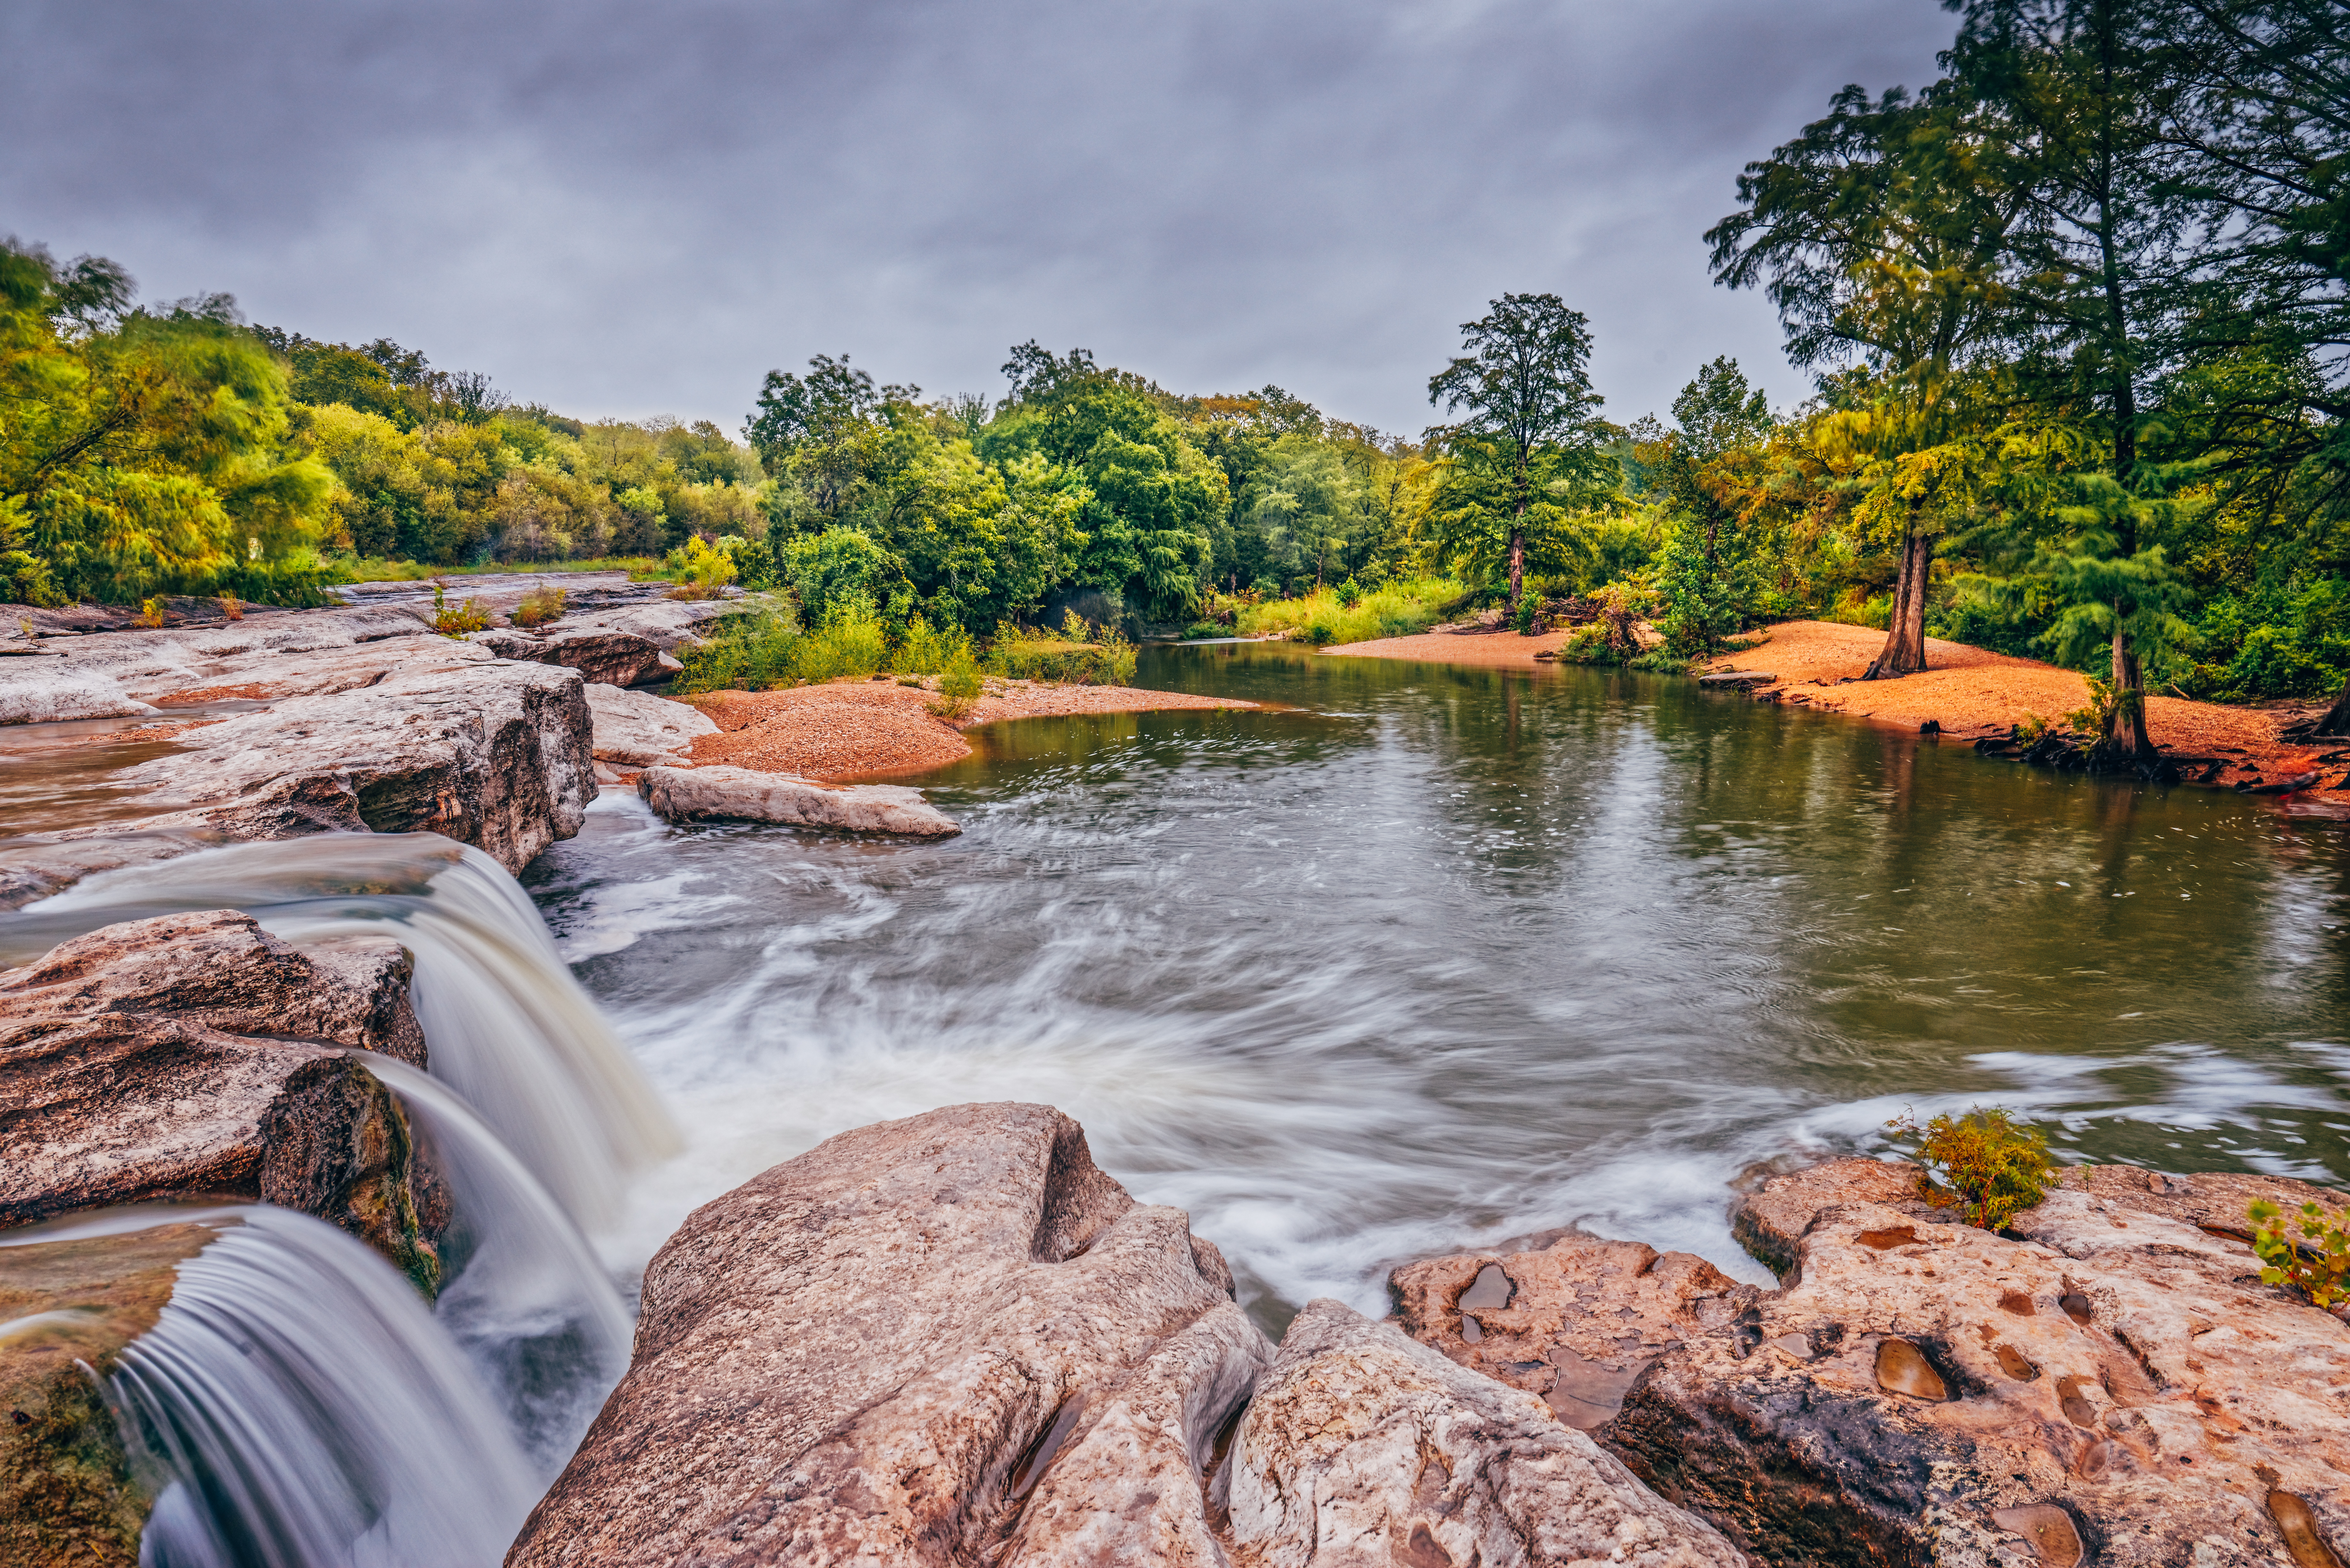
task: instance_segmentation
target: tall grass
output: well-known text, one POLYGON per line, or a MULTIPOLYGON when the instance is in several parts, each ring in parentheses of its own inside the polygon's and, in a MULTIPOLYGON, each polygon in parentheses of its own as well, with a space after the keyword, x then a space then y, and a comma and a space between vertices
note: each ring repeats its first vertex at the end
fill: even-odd
POLYGON ((1348 593, 1347 588, 1326 588, 1295 598, 1245 607, 1240 610, 1235 629, 1243 637, 1279 634, 1316 646, 1350 643, 1411 635, 1426 630, 1440 619, 1440 607, 1465 594, 1464 586, 1449 578, 1415 578, 1390 583, 1377 588, 1348 593))
POLYGON ((888 672, 922 676, 977 668, 970 639, 957 627, 936 631, 918 616, 895 638, 865 599, 854 596, 835 604, 818 628, 803 631, 786 608, 728 618, 714 639, 681 655, 684 669, 675 684, 681 695, 722 690, 754 691, 888 672))
POLYGON ((439 577, 489 575, 625 571, 639 581, 668 576, 660 557, 646 556, 530 563, 486 563, 474 566, 447 566, 421 562, 354 557, 336 563, 348 575, 344 579, 351 582, 421 581, 439 577))

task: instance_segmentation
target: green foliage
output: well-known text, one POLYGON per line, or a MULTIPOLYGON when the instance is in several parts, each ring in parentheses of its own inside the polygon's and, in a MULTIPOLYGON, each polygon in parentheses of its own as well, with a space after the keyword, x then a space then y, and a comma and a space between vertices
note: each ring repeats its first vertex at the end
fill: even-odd
POLYGON ((885 628, 868 599, 852 595, 833 599, 819 627, 801 639, 793 655, 793 673, 797 680, 814 684, 844 677, 867 677, 882 671, 889 663, 889 647, 885 628))
POLYGON ((968 713, 984 690, 983 677, 978 663, 967 645, 955 652, 939 670, 938 684, 939 699, 931 707, 933 711, 950 720, 960 718, 968 713))
POLYGON ((2001 1231, 2017 1210, 2038 1204, 2045 1196, 2054 1166, 2043 1135, 2031 1127, 2016 1125, 2003 1107, 1976 1108, 1960 1118, 1939 1113, 1922 1128, 1908 1114, 1887 1124, 1897 1142, 1908 1144, 1920 1168, 1920 1194, 1936 1207, 1958 1207, 1966 1224, 1991 1231, 2001 1231))
POLYGON ((533 628, 559 619, 565 612, 565 589, 536 589, 525 594, 510 618, 512 624, 521 628, 533 628))
POLYGON ((1350 643, 1417 634, 1438 623, 1442 607, 1461 595, 1463 586, 1449 578, 1418 578, 1388 583, 1369 590, 1357 589, 1350 602, 1341 590, 1323 590, 1294 598, 1244 607, 1238 612, 1236 629, 1243 637, 1279 634, 1316 646, 1350 643))
POLYGON ((2253 1226, 2252 1246, 2262 1264, 2262 1282, 2302 1290, 2317 1308, 2328 1310, 2350 1296, 2350 1224, 2340 1211, 2327 1215, 2314 1200, 2304 1203, 2293 1223, 2285 1220, 2279 1206, 2263 1199, 2251 1204, 2247 1213, 2253 1226))
POLYGON ((733 553, 714 546, 698 536, 690 538, 663 563, 680 585, 671 597, 708 599, 721 597, 722 590, 735 580, 737 570, 733 553))
POLYGON ((1071 611, 1060 634, 1019 631, 1008 626, 1002 628, 988 652, 985 668, 1003 678, 1083 684, 1126 685, 1132 681, 1139 659, 1134 646, 1114 632, 1090 633, 1071 611))
POLYGON ((768 608, 724 620, 716 634, 698 645, 681 649, 681 670, 672 685, 681 695, 723 690, 761 691, 793 683, 798 678, 796 658, 801 638, 799 628, 787 609, 768 608))
POLYGON ((492 624, 492 616, 470 597, 455 607, 447 606, 444 587, 436 583, 433 597, 433 609, 430 623, 434 631, 453 639, 462 639, 471 633, 485 629, 492 624))

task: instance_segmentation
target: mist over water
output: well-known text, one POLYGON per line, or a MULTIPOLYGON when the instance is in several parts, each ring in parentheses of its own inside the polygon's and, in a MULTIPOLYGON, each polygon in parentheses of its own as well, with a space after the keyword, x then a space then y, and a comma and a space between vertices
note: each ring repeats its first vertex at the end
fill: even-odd
POLYGON ((647 1257, 689 1209, 837 1130, 961 1100, 1047 1100, 1084 1121, 1098 1160, 1145 1199, 1181 1205, 1231 1258, 1269 1321, 1318 1293, 1378 1309, 1394 1261, 1567 1223, 1697 1251, 1751 1279, 1764 1276, 1728 1239, 1730 1184, 1755 1161, 1870 1147, 1888 1116, 1996 1102, 2054 1123, 2065 1157, 2350 1177, 2349 834, 2230 795, 2060 777, 1978 760, 1962 745, 1697 691, 1687 681, 1579 670, 1508 672, 1349 659, 1247 645, 1147 651, 1140 683, 1279 701, 1282 711, 1035 720, 974 732, 983 753, 920 781, 967 831, 942 846, 866 844, 754 826, 667 827, 619 791, 525 875, 564 952, 685 1127, 689 1153, 639 1181, 621 1251, 647 1257))

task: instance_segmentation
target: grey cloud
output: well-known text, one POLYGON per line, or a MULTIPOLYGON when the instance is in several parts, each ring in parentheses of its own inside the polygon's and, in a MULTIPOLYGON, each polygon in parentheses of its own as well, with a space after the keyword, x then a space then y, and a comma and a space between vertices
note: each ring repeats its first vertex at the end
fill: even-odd
POLYGON ((1428 421, 1424 381, 1457 345, 1456 326, 1504 289, 1555 289, 1593 317, 1598 381, 1618 416, 1660 407, 1702 358, 1734 352, 1785 401, 1801 395, 1764 301, 1710 287, 1699 233, 1729 208, 1737 169, 1816 114, 1836 86, 1923 82, 1951 23, 1930 0, 1661 0, 1643 6, 1518 0, 953 4, 949 0, 768 5, 130 4, 19 2, 0 21, 0 229, 123 260, 155 296, 227 288, 255 318, 334 337, 389 335, 568 411, 739 419, 764 369, 831 351, 934 390, 995 389, 1005 347, 1034 335, 1197 391, 1280 382, 1336 413, 1409 431, 1428 421))

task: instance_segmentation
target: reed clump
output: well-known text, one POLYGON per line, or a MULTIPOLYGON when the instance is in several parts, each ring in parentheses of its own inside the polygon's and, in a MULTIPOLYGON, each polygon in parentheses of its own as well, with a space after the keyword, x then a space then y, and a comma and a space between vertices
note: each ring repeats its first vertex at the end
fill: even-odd
POLYGON ((1278 635, 1319 647, 1413 635, 1429 629, 1441 619, 1443 607, 1463 596, 1463 586, 1451 578, 1408 578, 1367 588, 1350 581, 1295 597, 1239 607, 1233 627, 1240 636, 1278 635))

